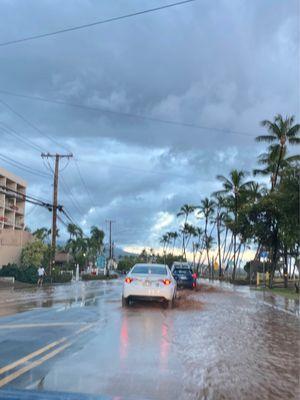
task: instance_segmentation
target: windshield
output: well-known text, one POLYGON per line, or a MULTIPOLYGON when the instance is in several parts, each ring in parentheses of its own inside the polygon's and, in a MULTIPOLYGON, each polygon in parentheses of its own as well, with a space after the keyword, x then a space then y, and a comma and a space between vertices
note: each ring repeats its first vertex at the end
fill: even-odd
POLYGON ((133 268, 132 273, 135 274, 145 274, 162 275, 166 275, 167 273, 166 267, 162 266, 163 267, 142 266, 137 266, 133 268))
POLYGON ((175 274, 181 274, 185 275, 190 274, 193 272, 189 269, 185 268, 175 268, 174 271, 175 274))

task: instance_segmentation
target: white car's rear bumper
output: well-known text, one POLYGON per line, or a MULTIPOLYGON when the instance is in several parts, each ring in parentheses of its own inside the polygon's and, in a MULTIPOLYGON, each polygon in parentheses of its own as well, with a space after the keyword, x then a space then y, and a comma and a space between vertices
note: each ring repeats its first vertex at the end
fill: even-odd
POLYGON ((174 296, 174 293, 175 289, 173 285, 162 287, 151 287, 136 285, 135 286, 130 283, 129 284, 125 283, 124 285, 123 292, 123 296, 125 299, 130 298, 144 298, 155 299, 155 298, 159 299, 172 300, 174 296))

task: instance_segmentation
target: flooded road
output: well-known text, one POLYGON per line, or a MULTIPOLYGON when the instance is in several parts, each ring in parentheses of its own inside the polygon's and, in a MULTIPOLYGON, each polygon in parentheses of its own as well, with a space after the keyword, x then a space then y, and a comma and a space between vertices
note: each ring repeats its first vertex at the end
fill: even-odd
POLYGON ((165 310, 158 304, 138 303, 126 309, 121 308, 121 281, 105 282, 80 282, 76 284, 39 289, 11 290, 0 290, 0 389, 11 388, 74 392, 106 395, 112 398, 160 400, 177 399, 299 399, 299 333, 300 323, 297 315, 299 304, 282 304, 257 292, 251 292, 247 289, 202 285, 199 292, 180 291, 175 310, 165 310))

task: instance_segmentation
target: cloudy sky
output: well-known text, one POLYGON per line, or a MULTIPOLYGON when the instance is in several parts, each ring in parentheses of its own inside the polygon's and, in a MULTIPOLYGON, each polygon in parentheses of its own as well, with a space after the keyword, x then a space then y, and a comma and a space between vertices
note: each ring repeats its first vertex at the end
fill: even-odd
MULTIPOLYGON (((263 119, 272 119, 276 113, 293 114, 299 119, 299 2, 295 0, 199 0, 184 5, 84 29, 7 46, 0 47, 0 101, 0 154, 11 159, 0 159, 1 166, 25 178, 28 183, 28 193, 51 202, 52 178, 29 173, 7 162, 12 159, 45 174, 50 173, 40 156, 40 150, 64 153, 72 151, 75 158, 68 164, 62 160, 59 201, 87 232, 92 224, 105 228, 105 219, 115 219, 115 239, 118 245, 128 248, 139 246, 156 246, 163 231, 173 229, 176 224, 176 213, 183 203, 198 204, 202 198, 218 188, 217 174, 226 174, 234 168, 250 171, 263 147, 254 142, 254 137, 263 132, 258 123, 263 119), (5 92, 81 105, 82 108, 11 95, 5 92), (181 122, 176 124, 161 121, 181 122)), ((0 43, 169 4, 172 0, 64 0, 0 0, 0 43)), ((27 224, 33 229, 50 224, 51 216, 47 210, 28 206, 27 224)))

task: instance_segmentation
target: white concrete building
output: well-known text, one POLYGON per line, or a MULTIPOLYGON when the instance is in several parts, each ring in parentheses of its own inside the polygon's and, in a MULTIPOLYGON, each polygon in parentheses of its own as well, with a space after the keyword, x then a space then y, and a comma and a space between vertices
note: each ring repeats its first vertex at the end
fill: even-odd
POLYGON ((26 194, 26 182, 3 168, 0 167, 0 268, 9 263, 19 263, 22 249, 25 244, 33 240, 32 235, 28 232, 24 231, 25 227, 25 199, 21 196, 26 194), (19 192, 22 195, 17 197, 15 192, 19 192), (7 191, 5 188, 10 189, 12 192, 7 191))
POLYGON ((15 191, 24 195, 26 194, 26 182, 20 178, 0 167, 0 229, 24 230, 25 226, 25 202, 24 198, 20 197, 16 198, 15 191), (3 186, 8 189, 12 189, 12 192, 4 193, 2 189, 3 186))

